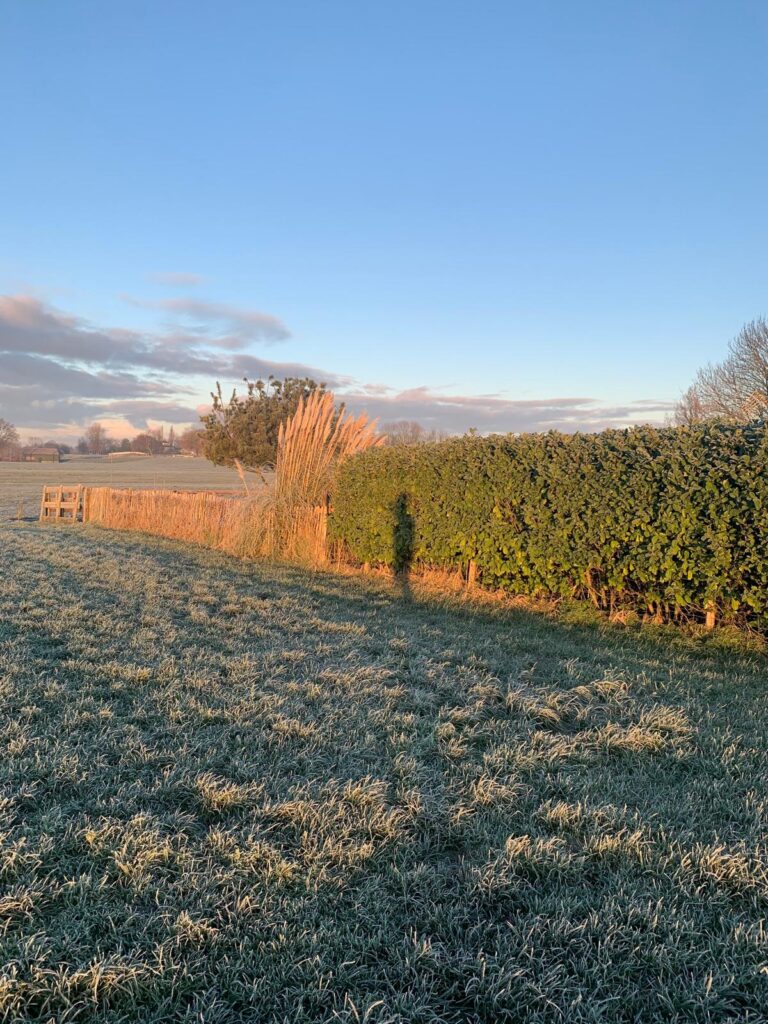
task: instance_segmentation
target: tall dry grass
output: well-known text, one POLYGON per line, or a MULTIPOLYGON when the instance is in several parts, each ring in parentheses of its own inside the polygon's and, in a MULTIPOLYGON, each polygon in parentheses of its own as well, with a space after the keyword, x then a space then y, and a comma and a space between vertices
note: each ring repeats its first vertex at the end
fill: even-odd
POLYGON ((251 518, 252 531, 260 534, 260 553, 269 557, 286 558, 317 565, 323 563, 327 556, 327 513, 333 490, 335 471, 342 462, 357 453, 383 443, 385 438, 376 433, 376 423, 363 414, 356 416, 336 407, 333 394, 316 392, 300 400, 296 413, 280 426, 274 483, 254 501, 260 511, 251 518))
POLYGON ((247 501, 239 495, 223 495, 212 492, 188 492, 161 490, 134 490, 105 487, 86 488, 83 507, 83 522, 116 529, 134 530, 184 541, 235 554, 241 554, 247 501))
POLYGON ((376 432, 376 421, 337 409, 332 393, 314 393, 300 402, 295 414, 280 427, 274 479, 260 490, 243 495, 223 495, 212 492, 181 492, 157 490, 123 490, 105 487, 87 489, 84 502, 84 521, 114 529, 136 530, 193 543, 243 557, 269 557, 320 565, 327 559, 327 518, 336 468, 348 457, 385 441, 376 432))
POLYGON ((332 489, 334 471, 341 462, 357 453, 382 444, 385 438, 376 433, 376 423, 363 414, 357 417, 344 411, 337 411, 332 393, 313 392, 308 398, 300 400, 296 413, 279 427, 275 487, 275 495, 280 498, 305 501, 312 504, 321 504, 332 489))

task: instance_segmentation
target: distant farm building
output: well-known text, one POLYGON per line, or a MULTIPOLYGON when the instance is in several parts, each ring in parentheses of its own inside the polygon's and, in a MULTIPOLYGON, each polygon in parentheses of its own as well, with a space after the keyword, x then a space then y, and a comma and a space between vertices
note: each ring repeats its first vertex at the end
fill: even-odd
POLYGON ((54 447, 38 447, 24 450, 23 458, 25 462, 60 462, 60 453, 58 449, 54 447))

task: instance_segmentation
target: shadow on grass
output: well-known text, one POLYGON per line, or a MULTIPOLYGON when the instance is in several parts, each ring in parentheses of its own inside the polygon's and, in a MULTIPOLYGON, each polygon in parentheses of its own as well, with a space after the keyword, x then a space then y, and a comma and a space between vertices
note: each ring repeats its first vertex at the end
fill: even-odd
POLYGON ((615 625, 581 601, 564 604, 549 613, 505 603, 492 604, 450 592, 438 592, 421 584, 412 567, 412 551, 407 542, 410 516, 406 504, 397 508, 402 544, 399 571, 394 578, 345 574, 282 563, 241 561, 225 554, 147 535, 103 530, 95 527, 59 530, 42 527, 56 544, 75 548, 99 545, 113 557, 138 552, 157 561, 159 567, 184 577, 202 568, 219 572, 245 597, 258 587, 260 599, 290 598, 308 606, 322 600, 323 612, 362 626, 374 626, 374 632, 408 631, 418 622, 440 630, 448 646, 465 645, 464 652, 470 658, 476 645, 501 672, 512 653, 527 655, 531 660, 562 661, 575 657, 605 671, 617 669, 634 674, 652 672, 659 682, 687 666, 700 673, 720 672, 752 678, 760 693, 765 688, 767 663, 760 641, 732 633, 688 634, 675 626, 615 625))
POLYGON ((394 535, 395 557, 394 562, 395 578, 401 599, 410 602, 413 598, 410 580, 413 558, 413 542, 414 522, 413 517, 410 513, 408 503, 409 499, 407 494, 401 494, 396 501, 394 511, 394 535))

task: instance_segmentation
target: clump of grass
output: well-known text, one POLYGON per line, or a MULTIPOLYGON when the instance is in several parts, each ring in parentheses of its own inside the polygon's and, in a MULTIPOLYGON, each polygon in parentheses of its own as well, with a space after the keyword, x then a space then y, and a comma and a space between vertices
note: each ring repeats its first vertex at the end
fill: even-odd
POLYGON ((316 391, 300 400, 297 411, 279 427, 275 474, 272 487, 262 495, 252 526, 261 534, 260 554, 276 557, 298 559, 317 566, 326 560, 327 511, 337 469, 346 459, 369 448, 381 445, 386 438, 376 432, 376 423, 363 414, 356 417, 337 408, 332 393, 316 391))

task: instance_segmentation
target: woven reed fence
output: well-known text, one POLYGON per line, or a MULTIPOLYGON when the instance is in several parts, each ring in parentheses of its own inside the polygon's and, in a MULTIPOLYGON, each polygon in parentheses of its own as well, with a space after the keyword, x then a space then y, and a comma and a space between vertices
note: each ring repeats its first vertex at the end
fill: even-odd
POLYGON ((90 486, 83 491, 83 522, 113 529, 138 531, 196 544, 242 557, 279 556, 320 564, 326 560, 327 513, 326 507, 311 506, 292 511, 288 523, 278 507, 266 501, 264 495, 248 497, 241 493, 193 492, 161 490, 137 490, 90 486))

